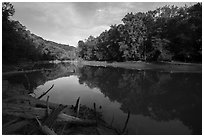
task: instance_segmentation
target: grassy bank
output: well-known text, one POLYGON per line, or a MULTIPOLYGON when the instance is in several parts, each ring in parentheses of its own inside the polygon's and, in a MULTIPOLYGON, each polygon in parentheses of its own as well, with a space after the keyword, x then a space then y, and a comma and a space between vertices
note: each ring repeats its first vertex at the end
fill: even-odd
POLYGON ((168 72, 184 72, 201 73, 202 71, 202 64, 189 63, 175 62, 153 62, 151 63, 138 61, 124 62, 115 62, 97 61, 79 61, 79 64, 84 65, 95 66, 112 67, 129 69, 144 70, 156 70, 168 72))

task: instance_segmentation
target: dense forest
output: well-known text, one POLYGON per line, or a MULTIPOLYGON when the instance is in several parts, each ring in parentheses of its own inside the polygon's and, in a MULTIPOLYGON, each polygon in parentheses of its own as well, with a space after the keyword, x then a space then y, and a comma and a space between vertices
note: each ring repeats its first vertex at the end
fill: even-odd
POLYGON ((14 6, 10 3, 5 2, 3 3, 2 4, 2 46, 3 60, 3 64, 17 63, 23 61, 30 61, 51 60, 56 60, 54 59, 63 60, 68 60, 75 59, 76 57, 76 48, 72 46, 61 44, 56 43, 51 41, 44 40, 44 39, 34 34, 33 34, 24 26, 18 21, 11 20, 11 18, 10 17, 14 15, 15 11, 14 6))
POLYGON ((134 13, 128 13, 122 20, 123 23, 118 25, 111 25, 109 30, 106 30, 97 37, 90 36, 84 41, 80 40, 78 43, 78 56, 85 60, 110 61, 135 61, 139 60, 146 61, 171 61, 194 62, 202 62, 202 3, 198 3, 190 7, 186 6, 181 7, 173 6, 165 6, 152 11, 149 11, 145 13, 140 12, 134 13))
POLYGON ((18 21, 14 21, 10 17, 14 15, 15 9, 11 3, 4 2, 2 5, 2 42, 3 64, 14 63, 21 61, 56 60, 72 60, 77 58, 77 56, 85 60, 110 61, 135 61, 139 60, 146 61, 171 61, 194 62, 202 62, 202 4, 198 3, 192 6, 185 6, 181 7, 171 6, 165 6, 152 11, 149 11, 145 13, 140 12, 134 13, 127 13, 122 20, 123 24, 111 25, 109 30, 106 30, 97 37, 89 36, 85 41, 79 40, 77 49, 72 46, 61 44, 46 40, 32 33, 18 21))

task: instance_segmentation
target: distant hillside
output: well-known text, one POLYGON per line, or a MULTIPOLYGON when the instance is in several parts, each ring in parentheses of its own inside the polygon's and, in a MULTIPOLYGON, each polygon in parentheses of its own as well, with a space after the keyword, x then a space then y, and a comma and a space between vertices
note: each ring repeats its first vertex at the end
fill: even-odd
POLYGON ((48 61, 50 59, 67 60, 70 60, 75 59, 76 56, 75 51, 76 53, 76 49, 75 47, 63 44, 61 44, 51 41, 45 40, 42 38, 34 34, 31 34, 28 30, 28 36, 29 36, 31 40, 32 39, 35 46, 35 47, 40 49, 40 50, 43 55, 48 57, 48 61))
POLYGON ((43 39, 43 38, 31 33, 29 30, 18 21, 11 20, 9 17, 13 15, 15 11, 11 3, 3 3, 2 12, 2 49, 3 57, 2 55, 3 64, 16 63, 23 61, 30 61, 51 60, 72 60, 76 58, 76 49, 75 47, 63 44, 59 44, 54 42, 43 39))

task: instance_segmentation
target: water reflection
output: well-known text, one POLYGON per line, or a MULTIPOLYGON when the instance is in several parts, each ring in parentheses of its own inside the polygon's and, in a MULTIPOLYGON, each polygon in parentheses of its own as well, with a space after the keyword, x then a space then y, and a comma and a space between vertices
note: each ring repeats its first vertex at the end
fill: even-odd
POLYGON ((94 102, 102 106, 105 120, 110 123, 110 122, 114 114, 114 125, 122 129, 128 110, 132 113, 130 119, 128 126, 129 134, 201 134, 202 122, 202 78, 201 74, 187 73, 172 73, 152 71, 140 71, 106 67, 77 66, 76 64, 64 63, 60 64, 51 64, 35 65, 30 69, 36 69, 47 68, 42 71, 11 76, 7 77, 3 77, 3 81, 6 79, 11 84, 16 84, 23 85, 27 90, 32 91, 34 88, 37 95, 45 91, 53 84, 55 85, 51 92, 48 94, 52 102, 67 104, 74 104, 79 95, 82 99, 82 103, 92 108, 94 102))
POLYGON ((202 120, 202 115, 201 104, 202 100, 201 85, 201 78, 202 78, 200 74, 174 73, 165 73, 153 71, 141 71, 122 69, 95 67, 86 66, 80 69, 81 76, 79 78, 79 83, 84 83, 91 88, 95 87, 99 88, 102 93, 106 96, 108 96, 111 101, 117 101, 121 103, 121 110, 126 113, 129 109, 132 114, 139 115, 147 116, 158 121, 180 120, 192 130, 194 134, 201 134, 202 120))

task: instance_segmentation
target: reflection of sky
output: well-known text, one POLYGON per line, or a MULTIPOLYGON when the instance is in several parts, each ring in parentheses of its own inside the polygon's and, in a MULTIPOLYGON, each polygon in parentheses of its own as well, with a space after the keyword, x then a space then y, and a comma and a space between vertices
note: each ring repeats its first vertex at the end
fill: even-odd
MULTIPOLYGON (((106 97, 101 93, 99 89, 95 88, 91 89, 87 86, 79 84, 77 76, 70 76, 68 77, 64 77, 49 81, 44 84, 45 85, 38 86, 35 92, 37 96, 41 95, 41 94, 50 88, 53 83, 54 85, 53 89, 47 94, 47 95, 42 98, 45 99, 48 94, 50 97, 50 101, 56 103, 60 103, 69 105, 73 105, 75 104, 78 97, 80 96, 82 105, 86 105, 91 108, 93 108, 93 103, 95 102, 98 108, 100 104, 102 106, 102 110, 97 110, 102 111, 104 118, 105 119, 107 123, 111 123, 112 118, 114 115, 114 119, 113 126, 114 126, 121 129, 123 128, 127 115, 120 110, 121 105, 117 102, 111 102, 108 97, 106 97)), ((167 122, 165 121, 160 122, 152 119, 151 118, 140 115, 134 115, 130 114, 130 119, 128 124, 129 134, 191 134, 189 129, 185 126, 180 121, 176 120, 172 120, 167 122)))

